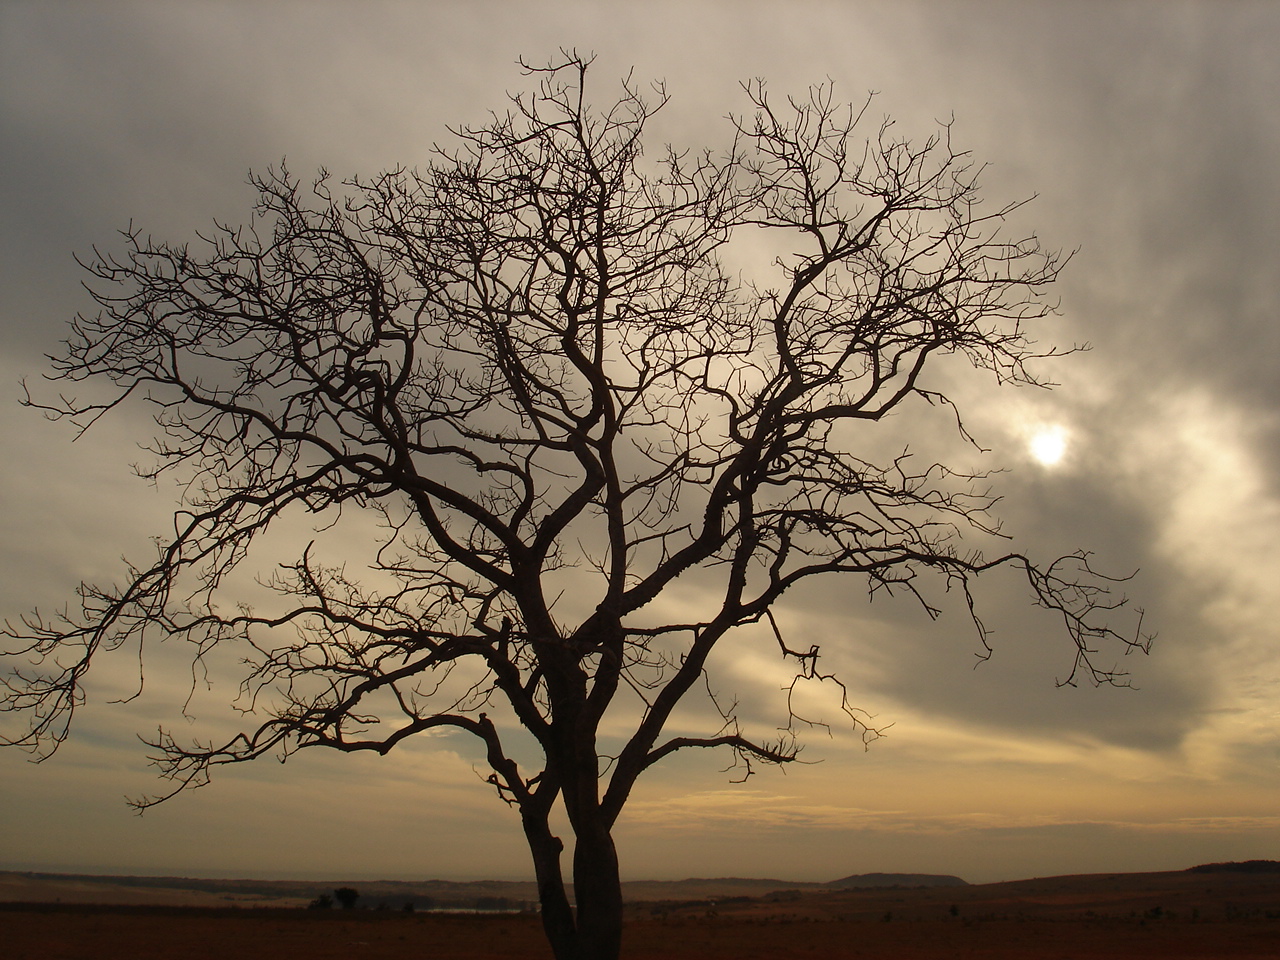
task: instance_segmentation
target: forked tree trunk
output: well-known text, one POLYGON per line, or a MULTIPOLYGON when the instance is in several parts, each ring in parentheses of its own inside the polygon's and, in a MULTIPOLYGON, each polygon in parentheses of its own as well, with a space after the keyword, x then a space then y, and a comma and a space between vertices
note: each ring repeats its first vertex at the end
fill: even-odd
POLYGON ((609 829, 601 825, 577 836, 574 853, 574 884, 576 911, 570 908, 560 863, 563 843, 551 833, 545 818, 524 818, 524 827, 533 858, 538 886, 543 928, 556 960, 618 960, 621 945, 623 910, 617 855, 609 829))

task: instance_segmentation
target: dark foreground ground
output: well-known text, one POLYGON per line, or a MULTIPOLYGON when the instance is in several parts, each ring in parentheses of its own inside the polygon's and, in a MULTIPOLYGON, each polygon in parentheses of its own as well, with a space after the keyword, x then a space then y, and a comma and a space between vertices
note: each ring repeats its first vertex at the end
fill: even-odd
MULTIPOLYGON (((459 917, 365 913, 318 916, 300 911, 68 907, 9 909, 0 912, 0 950, 11 960, 144 960, 155 957, 194 960, 381 960, 526 960, 549 957, 535 916, 459 917)), ((956 960, 960 958, 1034 958, 1038 960, 1232 958, 1280 958, 1280 921, 1021 920, 796 921, 705 917, 698 919, 635 920, 628 925, 624 957, 628 960, 783 960, 805 958, 828 960, 956 960)))
MULTIPOLYGON (((1280 873, 1259 876, 1177 873, 1061 877, 964 887, 829 892, 779 891, 768 896, 637 903, 630 906, 623 955, 625 960, 960 960, 964 958, 1034 958, 1038 960, 1192 960, 1280 960, 1280 873)), ((0 903, 0 957, 11 960, 383 960, 550 960, 536 915, 441 915, 384 910, 312 911, 295 908, 63 904, 0 903)))

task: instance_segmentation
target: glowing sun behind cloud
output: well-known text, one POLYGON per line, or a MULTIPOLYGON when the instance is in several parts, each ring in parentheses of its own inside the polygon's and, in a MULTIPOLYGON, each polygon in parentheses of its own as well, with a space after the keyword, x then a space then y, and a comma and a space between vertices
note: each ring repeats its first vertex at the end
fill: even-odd
POLYGON ((1058 465, 1063 459, 1066 453, 1068 444, 1068 435, 1066 429, 1060 426, 1041 427, 1031 434, 1028 444, 1029 451, 1032 457, 1043 466, 1050 467, 1058 465))

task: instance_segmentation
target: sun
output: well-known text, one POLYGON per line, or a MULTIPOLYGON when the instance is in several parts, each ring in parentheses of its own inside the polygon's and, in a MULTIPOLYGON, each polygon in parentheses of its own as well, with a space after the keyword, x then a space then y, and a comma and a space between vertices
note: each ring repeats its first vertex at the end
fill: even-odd
POLYGON ((1037 429, 1031 436, 1029 442, 1029 450, 1033 459, 1045 467, 1057 466, 1063 459, 1066 453, 1068 442, 1067 430, 1060 426, 1049 426, 1037 429))

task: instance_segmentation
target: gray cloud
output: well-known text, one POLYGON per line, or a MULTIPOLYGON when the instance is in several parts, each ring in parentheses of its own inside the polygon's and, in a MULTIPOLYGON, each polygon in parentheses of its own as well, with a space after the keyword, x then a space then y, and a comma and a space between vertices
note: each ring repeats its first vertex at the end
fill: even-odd
MULTIPOLYGON (((67 3, 10 2, 0 14, 0 345, 10 398, 86 301, 70 253, 114 244, 113 231, 133 220, 158 236, 185 240, 216 217, 242 222, 253 199, 243 176, 285 158, 303 176, 323 163, 339 176, 425 162, 448 123, 478 122, 522 84, 514 58, 547 59, 560 44, 598 51, 601 86, 634 64, 639 79, 666 77, 674 100, 656 130, 695 148, 728 137, 723 114, 744 108, 737 81, 763 75, 779 95, 830 77, 850 100, 879 88, 876 106, 917 137, 954 113, 956 142, 982 162, 992 203, 1040 193, 1012 222, 1055 246, 1081 249, 1060 283, 1064 317, 1046 329, 1052 341, 1091 341, 1093 352, 1052 365, 1056 393, 998 393, 956 382, 978 439, 991 448, 1008 531, 1041 557, 1087 547, 1106 570, 1142 569, 1130 589, 1161 634, 1152 657, 1130 661, 1139 691, 1054 689, 1071 662, 1058 629, 1026 608, 1016 583, 995 581, 984 592, 996 650, 992 662, 971 670, 977 641, 956 610, 935 625, 907 605, 866 606, 847 584, 787 598, 783 625, 821 637, 859 704, 899 727, 865 756, 848 739, 813 737, 808 755, 828 761, 785 780, 800 809, 838 810, 824 783, 887 795, 955 746, 938 731, 999 751, 954 776, 955 818, 991 812, 978 780, 1061 763, 1082 795, 1110 796, 1099 766, 1113 756, 1149 758, 1164 794, 1199 790, 1167 818, 1168 866, 1229 857, 1266 833, 1236 822, 1234 846, 1213 846, 1224 829, 1195 818, 1261 815, 1232 805, 1274 788, 1275 595, 1269 546, 1280 531, 1280 380, 1273 371, 1280 341, 1279 236, 1280 123, 1277 8, 1266 3, 792 3, 781 17, 775 3, 687 3, 67 3), (1073 442, 1063 467, 1047 471, 1026 456, 1027 432, 1038 422, 1066 424, 1073 442)), ((136 557, 164 523, 164 498, 126 477, 132 442, 146 438, 145 422, 120 419, 71 446, 66 432, 12 406, 0 419, 8 454, 0 467, 5 545, 0 614, 67 598, 80 576, 110 578, 121 551, 136 557)), ((981 839, 948 841, 946 865, 928 859, 937 844, 902 840, 927 813, 871 795, 857 809, 903 810, 890 840, 847 837, 853 869, 923 869, 994 875, 1152 865, 1155 847, 1108 798, 1069 822, 999 835, 1003 869, 985 860, 981 839)), ((0 756, 9 808, 43 811, 9 862, 71 862, 60 834, 93 848, 93 831, 66 832, 70 823, 96 823, 100 837, 122 827, 74 792, 143 793, 151 785, 127 732, 151 725, 185 681, 155 683, 158 705, 97 722, 93 743, 30 774, 17 757, 0 756)), ((768 732, 778 720, 778 680, 765 635, 727 652, 719 690, 740 694, 744 715, 768 732)), ((154 831, 129 829, 139 871, 162 861, 185 820, 218 823, 230 851, 238 841, 203 795, 154 831)), ((231 803, 257 804, 286 781, 239 771, 214 788, 231 803)), ((727 834, 698 849, 735 872, 771 872, 746 862, 741 835, 727 834)), ((947 444, 936 425, 896 418, 885 446, 947 444)), ((501 814, 453 822, 484 835, 495 873, 503 861, 501 814)), ((800 864, 798 832, 756 849, 757 863, 800 864)), ((336 765, 287 795, 298 805, 347 776, 336 765)), ((693 775, 680 764, 655 775, 653 805, 693 775)), ((271 848, 303 869, 327 870, 290 840, 271 848)), ((394 869, 412 872, 388 830, 373 841, 394 869)), ((287 816, 284 802, 246 834, 266 836, 287 816)), ((82 859, 106 868, 122 847, 105 844, 82 859)), ((463 788, 451 781, 431 796, 452 811, 463 788)), ((242 848, 205 869, 258 863, 242 848)), ((1034 818, 1045 797, 1030 792, 1024 816, 1034 818)), ((432 769, 466 772, 466 754, 432 769)))

